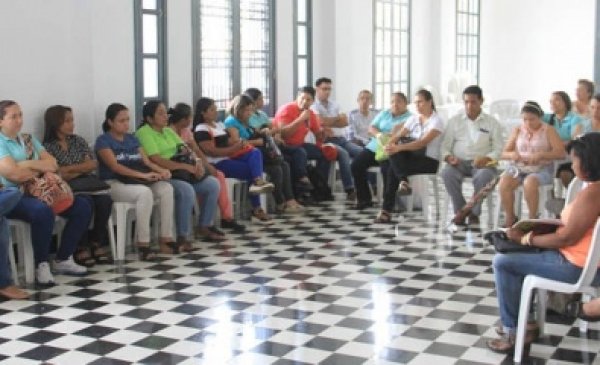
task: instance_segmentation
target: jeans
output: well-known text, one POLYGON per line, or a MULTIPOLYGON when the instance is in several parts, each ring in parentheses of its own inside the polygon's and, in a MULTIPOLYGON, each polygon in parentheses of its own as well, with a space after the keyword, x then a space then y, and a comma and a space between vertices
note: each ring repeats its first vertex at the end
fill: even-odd
POLYGON ((212 226, 212 222, 216 211, 220 188, 218 179, 212 176, 207 176, 202 181, 192 184, 185 181, 173 179, 169 181, 173 187, 175 198, 175 207, 176 231, 178 237, 187 237, 191 235, 190 219, 194 205, 194 201, 200 197, 200 202, 199 223, 201 227, 208 227, 212 226))
POLYGON ((85 243, 94 244, 101 246, 106 246, 108 243, 107 236, 108 238, 108 232, 107 227, 108 221, 112 212, 112 199, 109 194, 98 194, 96 195, 79 195, 81 198, 86 199, 92 208, 93 214, 93 228, 87 233, 87 239, 84 238, 80 244, 81 246, 85 243))
MULTIPOLYGON (((249 152, 239 157, 232 159, 225 159, 215 164, 215 167, 223 172, 226 177, 239 179, 247 181, 249 186, 253 183, 255 179, 263 177, 263 163, 261 150, 254 149, 249 152)), ((253 208, 257 208, 260 207, 260 197, 257 195, 251 195, 250 200, 253 208)))
MULTIPOLYGON (((15 207, 7 216, 8 218, 21 220, 30 224, 31 228, 31 236, 35 259, 36 267, 39 263, 48 261, 50 247, 55 219, 55 215, 49 206, 41 201, 35 198, 27 196, 23 196, 15 207)), ((62 232, 62 239, 58 250, 56 254, 56 259, 61 261, 66 259, 72 255, 76 249, 78 244, 86 233, 91 220, 92 208, 89 201, 79 196, 75 196, 73 205, 68 209, 60 214, 60 216, 66 218, 67 222, 62 232)))
POLYGON ((388 212, 393 210, 396 200, 396 194, 401 180, 407 180, 408 176, 419 174, 436 173, 439 165, 439 161, 426 156, 415 154, 409 151, 402 151, 390 156, 388 161, 389 167, 387 173, 383 197, 382 209, 388 212))
POLYGON ((335 144, 341 147, 348 152, 351 158, 353 159, 357 157, 364 149, 364 148, 350 141, 343 137, 330 137, 326 142, 334 143, 335 144))
POLYGON ((290 146, 282 146, 281 150, 286 160, 290 165, 292 181, 296 182, 301 179, 307 176, 307 160, 316 160, 317 164, 316 165, 317 170, 326 181, 329 175, 330 161, 326 160, 321 151, 321 149, 314 144, 309 143, 305 143, 301 146, 292 147, 290 146))
POLYGON ((13 284, 10 261, 8 254, 12 247, 9 247, 9 238, 10 232, 8 222, 6 218, 7 213, 13 209, 20 200, 23 194, 17 188, 7 188, 0 191, 0 288, 4 288, 13 284))
MULTIPOLYGON (((515 333, 518 317, 522 287, 525 277, 530 274, 554 280, 559 280, 568 283, 574 283, 579 279, 582 269, 572 264, 557 250, 552 249, 536 253, 516 253, 502 254, 498 253, 494 256, 492 264, 494 272, 495 281, 501 321, 506 333, 515 333)), ((596 286, 600 284, 600 272, 597 272, 592 284, 596 286)))
POLYGON ((283 160, 281 164, 271 165, 265 165, 264 169, 269 176, 270 181, 274 184, 273 196, 277 204, 280 205, 294 198, 293 187, 292 189, 290 170, 289 164, 283 160))
MULTIPOLYGON (((472 166, 472 161, 461 161, 455 166, 449 164, 446 165, 441 174, 446 189, 452 200, 454 212, 458 212, 466 203, 462 193, 462 183, 465 176, 472 177, 475 192, 477 192, 483 188, 486 184, 496 177, 496 170, 493 168, 476 168, 472 166)), ((471 213, 476 216, 479 216, 481 212, 481 201, 472 208, 471 213)))

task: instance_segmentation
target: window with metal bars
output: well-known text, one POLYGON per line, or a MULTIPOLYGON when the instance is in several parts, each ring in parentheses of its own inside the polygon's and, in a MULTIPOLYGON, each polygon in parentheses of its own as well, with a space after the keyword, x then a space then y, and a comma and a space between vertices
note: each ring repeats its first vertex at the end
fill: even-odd
POLYGON ((294 0, 294 74, 293 95, 295 95, 299 87, 312 85, 312 0, 294 0))
POLYGON ((481 5, 480 0, 456 0, 456 71, 461 72, 469 72, 474 79, 479 82, 480 39, 480 19, 481 5))
POLYGON ((374 0, 374 46, 373 83, 374 103, 377 108, 385 108, 388 104, 391 93, 399 91, 409 94, 410 87, 410 24, 411 0, 374 0))
POLYGON ((194 98, 207 97, 214 99, 219 109, 226 109, 232 97, 251 87, 257 88, 263 92, 266 111, 271 111, 273 103, 275 73, 274 66, 274 2, 270 0, 195 0, 194 5, 194 26, 196 30, 194 42, 194 65, 195 71, 194 98))
POLYGON ((166 55, 166 4, 164 0, 136 0, 134 3, 135 51, 136 73, 136 114, 139 118, 144 103, 149 100, 154 99, 159 99, 167 103, 166 55))

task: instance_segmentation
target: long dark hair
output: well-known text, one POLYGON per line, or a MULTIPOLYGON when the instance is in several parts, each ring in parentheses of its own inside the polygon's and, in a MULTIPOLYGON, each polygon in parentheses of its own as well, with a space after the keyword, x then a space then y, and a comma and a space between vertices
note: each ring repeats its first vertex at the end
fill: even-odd
POLYGON ((185 103, 177 103, 176 105, 168 110, 169 120, 169 124, 174 124, 182 120, 189 118, 192 114, 192 110, 191 106, 185 103))
POLYGON ((432 110, 435 112, 436 110, 435 103, 431 92, 425 89, 421 89, 416 92, 416 95, 418 95, 422 97, 427 101, 431 101, 432 110))
MULTIPOLYGON (((556 91, 551 94, 558 97, 561 99, 565 106, 565 115, 569 113, 570 112, 572 108, 572 104, 571 100, 569 96, 566 92, 562 91, 556 91)), ((550 117, 549 124, 553 126, 555 124, 556 114, 557 113, 552 113, 550 117)))
POLYGON ((43 143, 47 143, 52 142, 58 139, 57 133, 59 129, 65 121, 67 112, 72 112, 72 108, 67 106, 59 105, 55 105, 50 107, 45 111, 44 118, 44 132, 43 143))
POLYGON ((203 115, 209 108, 215 104, 215 100, 210 98, 202 97, 197 100, 194 116, 193 125, 194 130, 198 124, 205 123, 207 122, 204 119, 203 115))
POLYGON ((110 128, 109 120, 113 121, 120 112, 124 110, 128 110, 128 109, 125 105, 118 103, 111 103, 107 108, 105 114, 105 119, 102 125, 102 129, 105 133, 110 131, 111 127, 110 128))

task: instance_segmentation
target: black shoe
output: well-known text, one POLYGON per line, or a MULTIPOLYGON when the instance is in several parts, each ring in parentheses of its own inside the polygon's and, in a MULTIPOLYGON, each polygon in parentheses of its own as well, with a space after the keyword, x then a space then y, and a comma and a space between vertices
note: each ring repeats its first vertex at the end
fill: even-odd
POLYGON ((297 186, 298 190, 303 191, 310 191, 314 189, 314 187, 310 182, 310 181, 305 180, 301 180, 297 182, 297 186))
POLYGON ((208 228, 210 231, 216 234, 224 236, 225 234, 225 233, 221 231, 214 226, 212 226, 208 228))
POLYGON ((363 202, 359 202, 355 205, 352 208, 352 209, 357 210, 363 210, 367 208, 373 207, 373 202, 371 201, 365 201, 363 202))
POLYGON ((220 224, 221 228, 226 229, 230 229, 235 232, 244 232, 247 228, 243 225, 238 223, 234 220, 233 219, 229 220, 224 220, 222 219, 220 224))
POLYGON ((589 322, 596 322, 600 321, 600 316, 594 316, 585 314, 583 310, 583 302, 578 300, 567 303, 565 310, 563 314, 569 317, 575 317, 583 320, 589 322))

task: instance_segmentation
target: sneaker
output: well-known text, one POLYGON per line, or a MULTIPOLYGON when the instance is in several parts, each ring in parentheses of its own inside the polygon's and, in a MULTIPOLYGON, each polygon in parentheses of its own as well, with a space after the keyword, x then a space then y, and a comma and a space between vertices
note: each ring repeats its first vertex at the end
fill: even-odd
POLYGON ((221 228, 226 229, 230 229, 234 231, 235 232, 243 232, 247 229, 244 225, 237 223, 234 219, 228 220, 226 220, 222 219, 220 224, 221 228))
POLYGON ((265 224, 269 224, 273 223, 271 219, 267 214, 262 208, 256 208, 252 213, 252 219, 258 220, 261 223, 265 224))
POLYGON ((55 283, 54 278, 51 272, 48 262, 43 262, 39 263, 35 271, 36 271, 36 280, 38 284, 45 285, 54 285, 55 283))
POLYGON ((249 190, 249 194, 256 195, 270 192, 274 189, 274 185, 273 184, 262 179, 258 179, 250 186, 249 190))
POLYGON ((55 261, 54 263, 53 270, 55 274, 59 274, 79 276, 87 274, 87 268, 76 263, 74 261, 72 256, 69 256, 69 258, 65 260, 61 261, 55 261))

